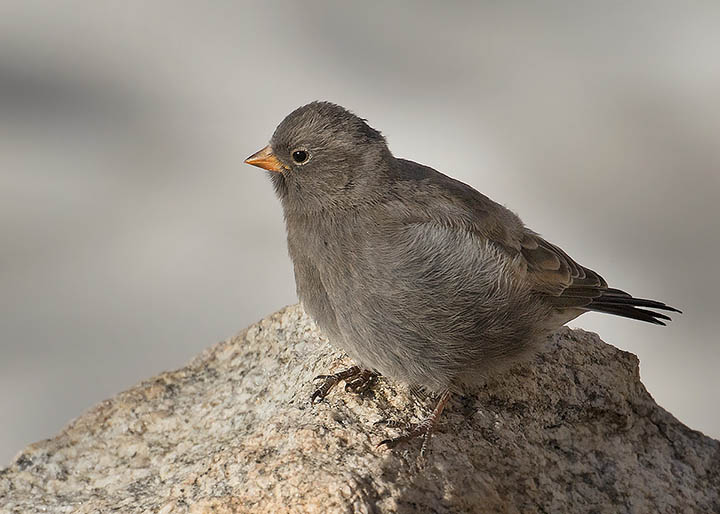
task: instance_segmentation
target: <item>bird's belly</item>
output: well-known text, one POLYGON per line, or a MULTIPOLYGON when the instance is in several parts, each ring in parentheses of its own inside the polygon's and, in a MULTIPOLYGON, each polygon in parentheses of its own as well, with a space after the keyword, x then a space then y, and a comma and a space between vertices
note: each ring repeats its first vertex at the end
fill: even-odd
POLYGON ((335 301, 334 308, 338 328, 342 336, 335 341, 357 364, 397 380, 436 391, 448 388, 468 375, 483 375, 530 353, 544 333, 538 321, 544 315, 532 305, 512 306, 508 309, 473 303, 460 296, 435 295, 426 291, 419 291, 415 294, 404 293, 402 299, 389 297, 384 294, 373 294, 373 288, 366 284, 352 284, 352 277, 346 277, 346 287, 341 290, 329 286, 329 297, 335 301))

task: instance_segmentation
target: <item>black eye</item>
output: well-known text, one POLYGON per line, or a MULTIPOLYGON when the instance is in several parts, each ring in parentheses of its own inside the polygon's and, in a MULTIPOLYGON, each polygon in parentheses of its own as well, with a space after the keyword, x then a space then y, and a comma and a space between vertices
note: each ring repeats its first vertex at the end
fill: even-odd
POLYGON ((307 160, 309 156, 307 151, 303 150, 297 150, 292 152, 292 158, 296 163, 301 164, 307 161, 307 160))

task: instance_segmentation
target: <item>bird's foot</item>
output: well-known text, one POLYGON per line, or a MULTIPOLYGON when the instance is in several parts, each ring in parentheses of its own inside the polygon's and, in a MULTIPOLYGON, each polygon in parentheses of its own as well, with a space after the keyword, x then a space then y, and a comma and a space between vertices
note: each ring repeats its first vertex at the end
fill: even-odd
POLYGON ((346 379, 345 390, 357 394, 361 394, 369 390, 377 381, 379 374, 370 370, 363 369, 359 374, 349 379, 346 379))
POLYGON ((376 381, 378 374, 369 370, 360 368, 359 366, 353 366, 337 373, 329 375, 320 375, 314 378, 324 380, 323 384, 311 395, 311 404, 317 400, 321 402, 337 384, 342 381, 346 381, 345 390, 357 393, 362 393, 368 390, 376 381))
POLYGON ((401 444, 409 441, 417 437, 422 437, 422 442, 420 454, 424 458, 433 431, 440 416, 451 395, 450 391, 445 391, 441 396, 435 408, 431 414, 420 422, 409 426, 406 433, 398 437, 383 440, 377 446, 378 448, 382 446, 392 449, 401 444))
POLYGON ((432 433, 434 427, 434 423, 428 417, 419 423, 409 425, 406 433, 398 437, 386 439, 380 442, 377 447, 385 446, 389 449, 393 449, 400 444, 405 443, 415 438, 420 437, 422 438, 422 443, 420 453, 421 457, 425 455, 432 433))

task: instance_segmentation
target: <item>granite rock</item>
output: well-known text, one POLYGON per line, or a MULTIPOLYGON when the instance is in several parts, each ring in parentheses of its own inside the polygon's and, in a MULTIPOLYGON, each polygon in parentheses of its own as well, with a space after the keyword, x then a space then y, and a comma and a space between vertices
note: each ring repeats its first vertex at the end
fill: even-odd
POLYGON ((408 423, 426 414, 433 400, 382 378, 373 390, 357 396, 338 388, 322 403, 310 406, 314 376, 344 367, 349 362, 329 345, 299 306, 291 306, 257 323, 231 339, 211 347, 184 368, 159 375, 88 410, 54 438, 29 445, 0 474, 0 512, 155 512, 159 513, 314 512, 720 512, 720 443, 684 426, 655 403, 640 381, 637 357, 602 342, 595 334, 564 328, 549 340, 541 353, 464 396, 456 396, 447 407, 426 459, 419 458, 419 442, 394 451, 375 448, 380 439, 399 434, 398 429, 377 422, 386 418, 408 423))

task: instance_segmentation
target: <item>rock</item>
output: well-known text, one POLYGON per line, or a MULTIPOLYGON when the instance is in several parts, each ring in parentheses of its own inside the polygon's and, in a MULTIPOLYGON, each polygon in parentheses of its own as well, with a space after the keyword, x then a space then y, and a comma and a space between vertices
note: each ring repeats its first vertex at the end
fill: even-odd
POLYGON ((0 476, 0 507, 3 512, 110 512, 277 512, 720 512, 720 443, 688 428, 656 404, 640 382, 637 357, 602 342, 595 334, 563 328, 538 356, 489 381, 472 395, 454 398, 447 407, 426 459, 419 459, 419 441, 394 452, 376 448, 378 441, 400 432, 374 422, 387 418, 405 422, 419 419, 433 403, 382 377, 374 390, 359 396, 337 389, 323 402, 312 407, 308 400, 314 388, 313 377, 349 364, 333 350, 299 306, 291 306, 248 328, 236 337, 211 347, 183 369, 162 374, 93 407, 54 438, 28 446, 0 476))

